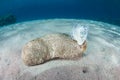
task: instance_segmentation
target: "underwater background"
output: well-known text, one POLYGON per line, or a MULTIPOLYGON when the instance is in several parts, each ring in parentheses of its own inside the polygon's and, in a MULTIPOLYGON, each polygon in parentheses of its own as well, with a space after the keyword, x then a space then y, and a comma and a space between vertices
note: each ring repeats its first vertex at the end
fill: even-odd
MULTIPOLYGON (((120 80, 120 24, 120 0, 0 0, 0 80, 120 80), (46 35, 55 34, 57 33, 64 33, 69 35, 72 39, 77 40, 81 42, 83 39, 83 42, 86 41, 87 45, 86 51, 84 52, 83 56, 76 60, 66 60, 62 59, 54 60, 47 61, 46 63, 38 65, 32 66, 26 66, 23 61, 23 59, 21 56, 24 51, 24 46, 28 43, 32 41, 45 36, 46 35), (77 23, 80 26, 76 27, 77 23), (79 35, 76 34, 78 33, 79 35), (75 34, 74 36, 72 35, 75 34)), ((32 52, 31 50, 27 52, 32 52)), ((45 54, 43 53, 41 52, 41 54, 45 54)), ((36 57, 35 60, 37 60, 36 57)), ((32 59, 29 60, 32 61, 32 59)), ((47 46, 50 47, 52 46, 47 46)), ((60 47, 63 48, 65 47, 60 47)), ((58 52, 60 51, 55 51, 58 52)))
POLYGON ((80 19, 85 19, 101 21, 117 25, 120 25, 120 0, 0 0, 0 16, 2 16, 6 15, 11 14, 17 17, 17 22, 32 20, 41 19, 61 18, 65 18, 80 19))

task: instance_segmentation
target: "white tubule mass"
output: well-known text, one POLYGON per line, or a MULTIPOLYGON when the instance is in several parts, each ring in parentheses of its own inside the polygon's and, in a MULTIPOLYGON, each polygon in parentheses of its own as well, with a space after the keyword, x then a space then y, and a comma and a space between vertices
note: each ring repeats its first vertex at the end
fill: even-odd
POLYGON ((73 26, 72 36, 74 40, 76 40, 79 45, 82 45, 86 39, 88 34, 88 26, 83 25, 79 24, 77 24, 74 28, 73 26))

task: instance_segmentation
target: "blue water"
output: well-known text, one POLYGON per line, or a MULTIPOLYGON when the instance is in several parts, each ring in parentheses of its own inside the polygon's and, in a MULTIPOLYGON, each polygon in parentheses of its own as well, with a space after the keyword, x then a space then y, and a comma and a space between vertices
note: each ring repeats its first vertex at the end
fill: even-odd
POLYGON ((41 19, 58 18, 66 18, 83 19, 88 19, 102 21, 117 25, 120 25, 120 0, 0 0, 0 16, 8 14, 12 14, 16 16, 18 22, 30 20, 41 19))

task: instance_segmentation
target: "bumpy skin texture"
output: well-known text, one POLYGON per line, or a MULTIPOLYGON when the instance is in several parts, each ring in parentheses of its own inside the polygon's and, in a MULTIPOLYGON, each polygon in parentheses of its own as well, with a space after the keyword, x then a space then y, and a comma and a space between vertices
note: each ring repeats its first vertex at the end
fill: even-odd
POLYGON ((25 64, 29 66, 37 65, 43 63, 47 61, 55 58, 66 59, 74 59, 82 56, 82 53, 85 51, 86 47, 86 42, 84 42, 84 44, 80 46, 75 40, 71 39, 68 35, 64 34, 51 34, 44 36, 44 37, 33 40, 29 42, 23 47, 22 54, 22 58, 25 64))

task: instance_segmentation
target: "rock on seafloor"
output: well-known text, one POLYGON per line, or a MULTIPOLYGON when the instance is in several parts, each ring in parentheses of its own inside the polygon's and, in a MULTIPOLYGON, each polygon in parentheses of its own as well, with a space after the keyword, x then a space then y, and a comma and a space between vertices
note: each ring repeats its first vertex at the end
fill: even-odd
POLYGON ((29 66, 32 66, 40 64, 50 60, 53 59, 57 58, 62 59, 75 59, 81 57, 83 52, 85 51, 86 47, 86 41, 82 44, 84 45, 79 46, 81 45, 78 45, 77 41, 73 40, 69 35, 60 33, 56 33, 58 34, 50 34, 40 38, 35 39, 29 42, 23 47, 22 54, 22 59, 25 64, 29 66))
POLYGON ((16 23, 16 17, 14 15, 10 14, 9 15, 1 16, 0 17, 0 26, 3 26, 16 23))

